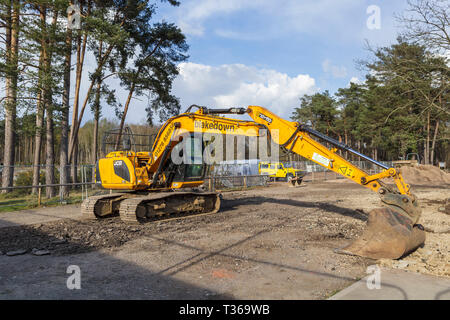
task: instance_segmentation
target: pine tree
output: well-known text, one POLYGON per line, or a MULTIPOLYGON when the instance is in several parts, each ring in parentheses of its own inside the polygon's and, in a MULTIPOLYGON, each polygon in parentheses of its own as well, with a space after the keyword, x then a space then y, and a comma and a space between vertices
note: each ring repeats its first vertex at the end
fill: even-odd
MULTIPOLYGON (((17 102, 18 73, 19 49, 19 37, 20 27, 19 23, 21 4, 19 1, 13 1, 3 1, 2 6, 2 18, 5 29, 5 50, 2 55, 4 58, 4 63, 2 63, 1 72, 5 77, 6 89, 6 95, 4 103, 5 113, 5 131, 2 180, 2 187, 12 187, 14 178, 15 151, 17 102)), ((6 193, 11 190, 3 190, 2 193, 6 193)))

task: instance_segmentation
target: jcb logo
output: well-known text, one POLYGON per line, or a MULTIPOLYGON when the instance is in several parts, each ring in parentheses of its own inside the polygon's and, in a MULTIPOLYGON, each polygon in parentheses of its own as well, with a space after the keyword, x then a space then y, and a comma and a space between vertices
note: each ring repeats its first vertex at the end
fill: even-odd
POLYGON ((123 165, 123 161, 121 160, 117 160, 119 161, 114 161, 114 164, 112 165, 117 166, 122 166, 123 165))

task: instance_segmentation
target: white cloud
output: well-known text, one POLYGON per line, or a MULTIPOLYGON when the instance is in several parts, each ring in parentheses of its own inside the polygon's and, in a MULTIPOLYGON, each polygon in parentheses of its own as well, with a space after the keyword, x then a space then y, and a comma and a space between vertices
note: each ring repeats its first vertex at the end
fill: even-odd
POLYGON ((332 65, 331 61, 328 59, 327 59, 323 61, 322 66, 323 70, 325 73, 329 73, 335 78, 345 78, 347 75, 347 70, 344 66, 340 66, 332 65))
POLYGON ((182 3, 178 11, 178 24, 185 33, 192 35, 203 35, 204 31, 203 21, 217 14, 227 14, 247 7, 258 4, 259 0, 248 1, 248 2, 240 0, 228 0, 224 1, 220 0, 202 0, 198 1, 193 1, 182 3))
POLYGON ((365 82, 361 80, 357 77, 352 77, 349 82, 347 86, 350 87, 351 83, 353 83, 359 85, 363 84, 365 82))
MULTIPOLYGON (((221 18, 238 12, 251 11, 252 16, 261 15, 261 21, 265 22, 261 25, 252 26, 261 32, 260 27, 264 27, 264 36, 275 36, 280 34, 296 32, 314 34, 320 32, 324 32, 328 33, 332 30, 342 29, 342 22, 349 13, 362 5, 355 0, 311 0, 307 1, 287 0, 278 1, 268 0, 192 0, 190 1, 183 1, 180 6, 175 12, 177 23, 186 34, 197 36, 203 35, 205 31, 205 23, 217 17, 221 18)), ((219 30, 218 35, 233 36, 240 32, 247 33, 239 26, 234 30, 219 30)), ((365 8, 361 12, 361 17, 365 17, 365 8)))
POLYGON ((174 82, 173 93, 180 98, 183 109, 192 104, 196 104, 219 108, 228 107, 245 107, 249 105, 259 105, 267 108, 284 118, 289 118, 294 108, 298 106, 300 97, 305 94, 310 94, 317 91, 314 79, 308 75, 299 74, 293 78, 284 73, 269 69, 260 69, 240 64, 221 65, 216 67, 193 63, 181 63, 179 66, 180 74, 174 82))

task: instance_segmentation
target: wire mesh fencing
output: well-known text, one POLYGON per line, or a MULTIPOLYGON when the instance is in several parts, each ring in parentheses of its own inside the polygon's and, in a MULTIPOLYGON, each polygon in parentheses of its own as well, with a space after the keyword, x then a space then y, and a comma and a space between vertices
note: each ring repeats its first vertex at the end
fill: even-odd
MULTIPOLYGON (((341 179, 345 179, 345 177, 311 161, 294 161, 287 163, 294 168, 302 170, 306 172, 306 175, 304 176, 303 181, 320 181, 341 179)), ((367 174, 372 175, 377 174, 383 171, 384 169, 368 161, 351 161, 352 164, 366 172, 367 174)), ((381 163, 391 168, 393 165, 392 161, 381 161, 381 163)))
POLYGON ((270 178, 264 175, 248 175, 244 176, 212 176, 205 178, 204 186, 210 191, 231 189, 242 188, 246 188, 258 186, 267 186, 269 182, 270 178))
MULTIPOLYGON (((78 203, 91 196, 108 193, 110 189, 104 189, 95 183, 95 165, 89 164, 83 164, 73 168, 69 166, 65 168, 67 173, 71 177, 67 183, 60 185, 60 172, 61 168, 57 165, 49 167, 53 172, 53 179, 49 184, 46 174, 49 169, 46 165, 35 166, 31 165, 14 165, 13 185, 9 187, 0 187, 0 212, 17 210, 41 206, 63 204, 78 203), (36 184, 36 169, 39 169, 39 182, 36 184)), ((264 175, 226 175, 220 176, 213 174, 204 179, 204 187, 211 191, 253 187, 258 186, 267 186, 274 178, 264 175)), ((302 181, 309 182, 344 179, 344 177, 311 161, 293 161, 284 163, 286 167, 291 167, 307 172, 302 181)), ((362 169, 370 175, 380 173, 383 169, 367 161, 354 161, 353 164, 362 169)), ((0 165, 0 181, 2 177, 4 167, 0 165)), ((392 162, 382 162, 389 167, 392 167, 392 162)))
MULTIPOLYGON (((109 190, 104 190, 95 184, 95 166, 90 164, 83 164, 73 168, 70 166, 65 167, 69 180, 65 183, 60 183, 61 168, 57 165, 53 166, 39 165, 41 166, 25 165, 15 165, 12 182, 12 186, 4 187, 0 187, 0 212, 5 211, 12 211, 41 206, 48 206, 62 204, 78 203, 90 196, 109 192, 109 190), (46 176, 51 169, 53 179, 49 180, 46 176)), ((3 171, 4 167, 0 165, 0 180, 2 180, 3 171)))

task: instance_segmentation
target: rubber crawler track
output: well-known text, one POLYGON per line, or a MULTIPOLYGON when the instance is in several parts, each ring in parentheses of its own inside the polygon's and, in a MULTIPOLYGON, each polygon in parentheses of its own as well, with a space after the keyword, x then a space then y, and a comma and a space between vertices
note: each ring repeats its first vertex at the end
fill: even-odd
POLYGON ((114 213, 102 216, 100 215, 102 205, 109 205, 102 201, 103 200, 118 198, 123 197, 120 201, 119 213, 121 220, 127 223, 142 223, 156 221, 165 221, 217 213, 220 208, 220 196, 216 193, 177 192, 159 192, 146 195, 138 195, 122 193, 117 193, 97 196, 93 196, 87 199, 82 203, 81 208, 83 218, 93 220, 114 216, 114 213), (139 205, 149 205, 153 201, 171 198, 183 197, 184 196, 194 196, 215 197, 214 202, 214 210, 207 212, 203 212, 200 210, 182 212, 178 213, 166 214, 151 217, 139 218, 136 213, 138 209, 139 205))

